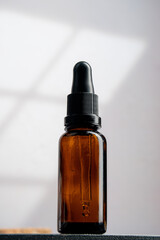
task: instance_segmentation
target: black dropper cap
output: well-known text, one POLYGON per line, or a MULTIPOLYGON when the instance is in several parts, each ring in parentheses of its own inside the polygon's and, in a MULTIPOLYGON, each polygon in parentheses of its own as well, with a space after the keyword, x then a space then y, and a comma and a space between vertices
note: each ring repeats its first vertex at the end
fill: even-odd
POLYGON ((94 89, 92 79, 92 71, 91 66, 86 62, 82 61, 77 63, 74 67, 73 72, 73 83, 71 92, 72 93, 67 96, 67 115, 65 118, 65 124, 66 128, 81 127, 93 127, 97 128, 101 127, 101 119, 98 115, 98 96, 94 93, 94 89))

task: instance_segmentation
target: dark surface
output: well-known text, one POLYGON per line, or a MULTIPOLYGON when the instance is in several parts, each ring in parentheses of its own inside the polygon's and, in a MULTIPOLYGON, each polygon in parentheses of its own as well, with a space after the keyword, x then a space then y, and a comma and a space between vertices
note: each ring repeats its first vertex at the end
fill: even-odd
POLYGON ((10 235, 4 234, 0 234, 0 240, 129 240, 151 240, 155 239, 160 240, 160 236, 125 236, 119 235, 121 236, 115 235, 76 235, 56 234, 48 234, 42 235, 44 234, 8 234, 10 235))

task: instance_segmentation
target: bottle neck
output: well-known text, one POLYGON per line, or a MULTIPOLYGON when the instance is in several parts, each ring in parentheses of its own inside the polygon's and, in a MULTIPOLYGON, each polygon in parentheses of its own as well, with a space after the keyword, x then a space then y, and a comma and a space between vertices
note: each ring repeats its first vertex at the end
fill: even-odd
POLYGON ((70 127, 65 128, 65 129, 67 132, 74 131, 97 131, 98 127, 94 126, 95 127, 72 127, 74 126, 70 127))
POLYGON ((73 128, 74 127, 79 127, 77 128, 82 127, 80 128, 86 127, 93 128, 97 128, 97 129, 101 127, 101 119, 98 115, 94 114, 83 114, 77 115, 79 114, 72 114, 74 115, 70 114, 72 115, 67 115, 64 120, 64 124, 66 128, 67 129, 71 127, 73 128))

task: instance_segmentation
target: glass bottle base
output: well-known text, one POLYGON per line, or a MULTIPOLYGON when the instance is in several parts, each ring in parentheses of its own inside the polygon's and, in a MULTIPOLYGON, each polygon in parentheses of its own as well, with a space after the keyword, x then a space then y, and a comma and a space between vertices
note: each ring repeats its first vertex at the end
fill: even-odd
POLYGON ((77 223, 67 222, 63 222, 65 223, 61 223, 61 227, 57 230, 61 233, 70 234, 102 234, 106 232, 106 228, 104 224, 104 223, 88 223, 84 222, 84 223, 79 222, 81 223, 75 222, 77 223))

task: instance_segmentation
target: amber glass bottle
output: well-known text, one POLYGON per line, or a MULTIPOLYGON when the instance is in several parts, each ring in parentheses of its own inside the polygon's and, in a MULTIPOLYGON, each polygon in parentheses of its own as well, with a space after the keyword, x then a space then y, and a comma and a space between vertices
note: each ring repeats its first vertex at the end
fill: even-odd
POLYGON ((98 129, 101 125, 101 120, 98 114, 98 96, 94 92, 92 80, 91 68, 87 62, 78 62, 74 68, 74 74, 72 92, 68 97, 67 114, 65 121, 66 133, 61 136, 59 143, 59 176, 58 183, 59 181, 58 192, 58 231, 61 233, 104 233, 106 230, 106 177, 106 141, 104 136, 98 132, 98 129))

